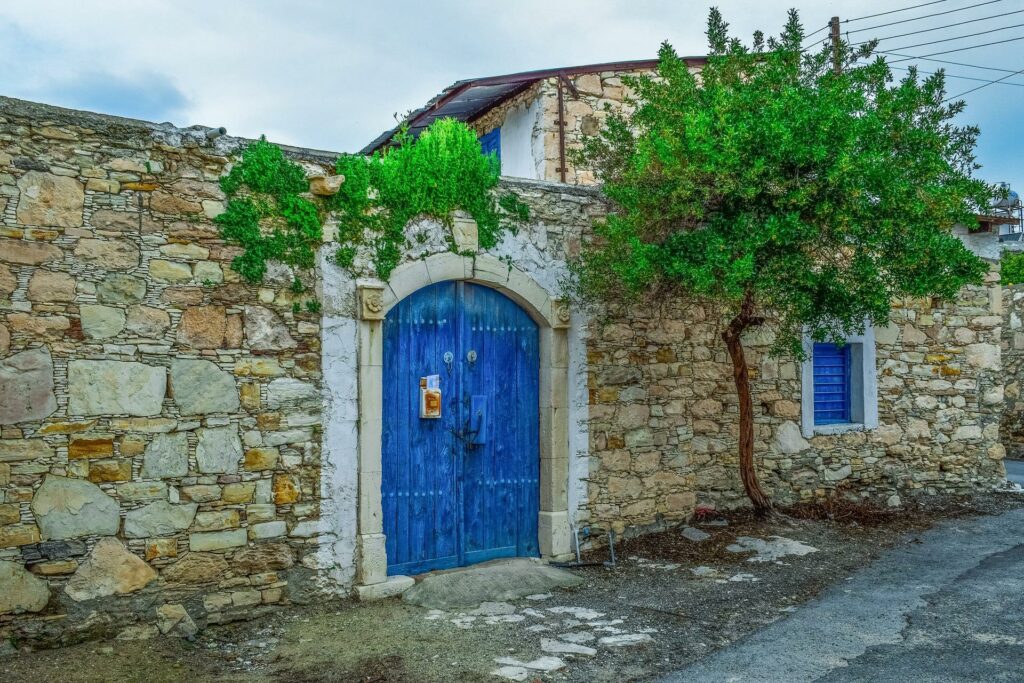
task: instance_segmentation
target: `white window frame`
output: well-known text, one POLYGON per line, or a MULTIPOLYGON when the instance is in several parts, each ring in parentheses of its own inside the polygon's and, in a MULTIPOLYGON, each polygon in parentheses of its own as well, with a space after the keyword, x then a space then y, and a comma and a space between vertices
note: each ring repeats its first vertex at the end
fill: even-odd
POLYGON ((851 345, 851 423, 814 425, 813 340, 805 334, 803 341, 805 359, 802 364, 801 381, 802 388, 801 401, 802 433, 807 438, 823 434, 837 434, 850 431, 874 429, 878 427, 878 397, 875 336, 873 326, 866 324, 863 334, 850 335, 845 338, 845 343, 851 345))

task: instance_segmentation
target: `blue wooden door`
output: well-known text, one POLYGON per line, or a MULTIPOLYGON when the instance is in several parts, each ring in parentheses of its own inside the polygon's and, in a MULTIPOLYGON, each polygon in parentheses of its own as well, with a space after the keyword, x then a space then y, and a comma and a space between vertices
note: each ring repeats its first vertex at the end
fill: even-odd
POLYGON ((537 522, 539 503, 539 354, 537 325, 513 301, 486 287, 460 282, 445 282, 425 287, 393 307, 384 321, 382 472, 382 503, 389 574, 413 574, 504 557, 538 555, 537 522), (437 374, 442 395, 440 419, 420 418, 420 379, 437 374))

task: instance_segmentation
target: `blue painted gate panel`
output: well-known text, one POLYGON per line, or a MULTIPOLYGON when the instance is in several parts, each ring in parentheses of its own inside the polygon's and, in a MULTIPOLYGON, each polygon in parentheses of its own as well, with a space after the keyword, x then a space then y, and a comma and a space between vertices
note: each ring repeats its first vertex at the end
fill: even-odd
POLYGON ((812 356, 814 389, 814 423, 820 425, 850 422, 850 374, 851 356, 849 343, 840 347, 830 343, 815 343, 812 356))
POLYGON ((494 290, 468 283, 448 282, 428 286, 394 306, 384 322, 382 500, 389 574, 412 574, 510 556, 536 556, 539 483, 539 351, 537 326, 519 306, 494 290), (439 374, 442 397, 441 419, 419 418, 420 378, 439 374), (452 354, 450 369, 444 360, 446 351, 452 354))

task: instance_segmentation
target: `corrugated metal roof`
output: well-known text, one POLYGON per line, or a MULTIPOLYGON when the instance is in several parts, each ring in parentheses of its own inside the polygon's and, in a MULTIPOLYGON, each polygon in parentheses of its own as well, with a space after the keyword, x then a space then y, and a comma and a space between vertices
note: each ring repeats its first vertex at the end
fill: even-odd
MULTIPOLYGON (((405 120, 411 133, 416 136, 436 119, 447 117, 469 122, 529 88, 536 82, 562 74, 571 75, 608 71, 633 71, 651 69, 657 66, 657 59, 615 62, 549 69, 465 80, 455 83, 430 100, 427 104, 411 113, 405 120)), ((401 126, 397 126, 383 133, 361 150, 361 154, 370 154, 388 144, 401 126)), ((700 64, 704 63, 705 57, 686 57, 687 63, 700 64)))

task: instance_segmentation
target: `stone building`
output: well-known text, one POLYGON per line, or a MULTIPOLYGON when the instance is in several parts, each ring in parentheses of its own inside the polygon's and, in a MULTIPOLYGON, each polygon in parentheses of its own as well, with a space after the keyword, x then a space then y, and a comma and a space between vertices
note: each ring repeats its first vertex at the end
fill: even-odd
MULTIPOLYGON (((465 392, 468 425, 452 427, 448 443, 462 457, 521 463, 523 471, 488 471, 470 482, 483 493, 452 528, 459 551, 440 560, 452 565, 504 554, 566 555, 574 526, 636 533, 685 520, 699 502, 729 507, 745 503, 736 468, 736 404, 728 361, 713 311, 641 302, 596 324, 562 300, 560 283, 586 229, 609 209, 596 187, 551 181, 547 146, 536 179, 502 179, 531 208, 530 222, 486 252, 476 247, 474 224, 458 221, 459 254, 451 252, 449 227, 425 218, 407 226, 413 248, 387 280, 352 277, 322 255, 315 279, 305 284, 323 305, 316 314, 294 306, 293 273, 275 266, 260 286, 246 284, 228 267, 239 249, 223 243, 213 222, 225 200, 217 182, 247 142, 203 128, 178 128, 0 98, 0 639, 64 643, 87 634, 173 630, 243 618, 316 595, 388 596, 410 584, 401 568, 416 567, 426 508, 438 529, 451 522, 452 499, 417 473, 398 481, 419 445, 400 439, 427 426, 429 407, 404 403, 439 382, 443 397, 465 392), (424 331, 448 324, 447 305, 461 325, 451 356, 424 331), (514 545, 503 545, 496 530, 473 524, 514 508, 514 545), (491 368, 487 389, 464 391, 449 378, 491 368), (513 354, 523 374, 511 382, 491 359, 496 348, 513 354), (505 443, 494 435, 519 422, 528 438, 505 443), (418 359, 424 369, 409 377, 394 374, 401 359, 418 359), (477 325, 478 304, 507 317, 477 325), (419 330, 420 346, 402 346, 403 330, 419 330)), ((984 287, 966 287, 955 301, 900 301, 888 325, 848 341, 846 419, 819 424, 813 399, 815 366, 769 356, 770 330, 748 340, 757 418, 755 449, 765 487, 782 503, 819 498, 838 489, 898 505, 901 496, 977 490, 1002 480, 1000 343, 1003 300, 995 269, 984 287)), ((328 173, 335 154, 289 148, 312 176, 328 173)), ((617 76, 604 68, 572 77, 582 94, 597 73, 605 97, 617 76)), ((561 77, 548 75, 530 84, 547 99, 561 77)))
MULTIPOLYGON (((597 134, 609 113, 624 111, 628 88, 621 79, 625 75, 653 74, 658 60, 637 60, 550 69, 459 81, 440 93, 421 108, 410 113, 402 123, 415 136, 438 118, 455 118, 465 122, 478 132, 485 151, 495 151, 501 160, 502 176, 593 185, 595 178, 592 170, 575 167, 568 153, 581 147, 584 137, 597 134)), ((384 132, 361 151, 366 154, 385 148, 400 126, 384 132)), ((698 70, 704 63, 704 57, 685 57, 691 70, 698 70)))

